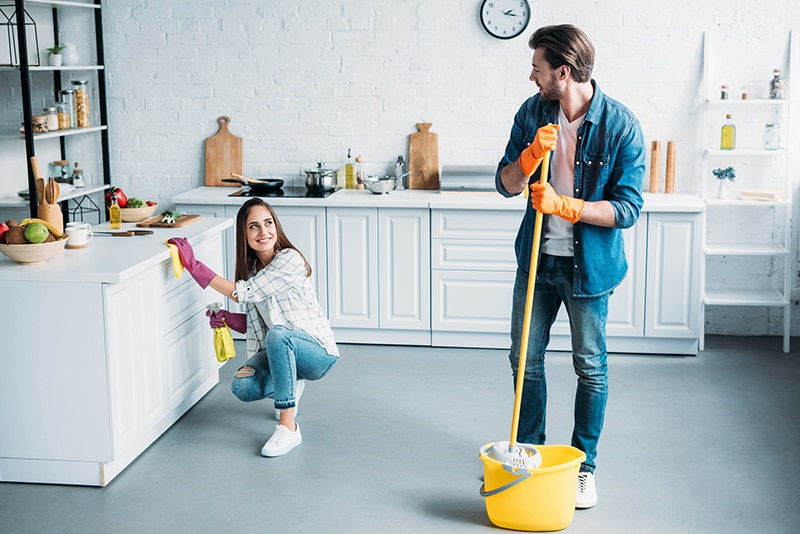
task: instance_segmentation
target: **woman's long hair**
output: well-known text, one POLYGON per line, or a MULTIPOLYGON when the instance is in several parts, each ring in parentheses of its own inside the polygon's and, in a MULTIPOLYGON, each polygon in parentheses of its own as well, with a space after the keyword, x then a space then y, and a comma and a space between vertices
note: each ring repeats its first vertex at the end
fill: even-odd
POLYGON ((310 276, 312 272, 310 265, 303 254, 293 245, 284 232, 279 220, 272 207, 260 198, 255 197, 246 201, 238 212, 236 222, 236 253, 235 280, 246 280, 250 278, 258 259, 254 250, 247 244, 247 219, 252 208, 256 206, 263 206, 269 211, 273 219, 276 231, 275 254, 286 248, 294 249, 302 257, 306 267, 306 277, 310 276))

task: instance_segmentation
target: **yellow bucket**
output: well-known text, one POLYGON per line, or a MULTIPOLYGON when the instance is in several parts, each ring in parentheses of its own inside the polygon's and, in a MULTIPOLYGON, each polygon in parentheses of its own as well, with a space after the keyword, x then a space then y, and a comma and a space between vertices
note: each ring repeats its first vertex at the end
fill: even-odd
MULTIPOLYGON (((491 522, 500 528, 528 531, 555 531, 564 529, 572 522, 575 509, 578 472, 581 464, 586 458, 585 453, 573 447, 565 445, 535 445, 542 457, 541 467, 534 469, 518 469, 487 456, 487 452, 495 443, 490 443, 481 448, 480 455, 484 465, 484 484, 481 488, 481 495, 485 497, 487 513, 491 522)), ((521 447, 531 447, 525 444, 517 444, 521 447)))

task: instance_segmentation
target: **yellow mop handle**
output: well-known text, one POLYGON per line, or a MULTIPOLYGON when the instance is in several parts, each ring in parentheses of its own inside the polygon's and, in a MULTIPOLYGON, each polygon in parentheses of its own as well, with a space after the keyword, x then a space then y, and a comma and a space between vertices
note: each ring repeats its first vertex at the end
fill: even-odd
MULTIPOLYGON (((528 342, 534 296, 534 292, 543 220, 543 213, 537 210, 535 223, 527 289, 526 302, 520 347, 520 352, 517 373, 514 407, 510 440, 510 446, 516 446, 517 435, 526 362, 528 342)), ((548 179, 550 152, 545 151, 541 164, 540 183, 546 184, 548 179)))

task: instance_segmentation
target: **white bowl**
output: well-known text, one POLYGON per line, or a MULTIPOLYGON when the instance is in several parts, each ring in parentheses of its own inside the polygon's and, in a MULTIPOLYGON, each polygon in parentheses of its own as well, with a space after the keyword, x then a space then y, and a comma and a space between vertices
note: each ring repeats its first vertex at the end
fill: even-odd
POLYGON ((151 216, 157 208, 157 204, 140 208, 120 208, 122 222, 139 222, 144 220, 151 216))
POLYGON ((0 252, 21 264, 35 264, 42 263, 57 254, 63 251, 67 239, 59 239, 54 241, 36 244, 0 244, 0 252))

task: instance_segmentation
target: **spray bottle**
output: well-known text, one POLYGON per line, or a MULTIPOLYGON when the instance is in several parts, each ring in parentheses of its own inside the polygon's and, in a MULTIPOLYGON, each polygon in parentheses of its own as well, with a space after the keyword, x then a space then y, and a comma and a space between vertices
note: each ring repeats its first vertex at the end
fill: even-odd
MULTIPOLYGON (((228 326, 224 325, 225 326, 214 329, 214 347, 217 361, 223 363, 235 357, 235 350, 233 337, 228 326)), ((218 302, 205 306, 215 315, 220 311, 222 303, 218 302)))

